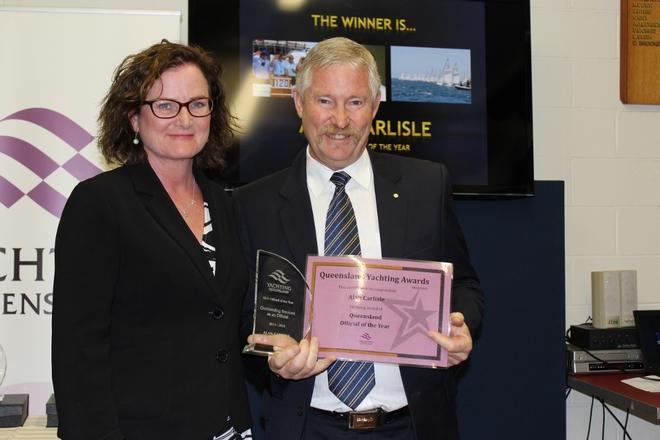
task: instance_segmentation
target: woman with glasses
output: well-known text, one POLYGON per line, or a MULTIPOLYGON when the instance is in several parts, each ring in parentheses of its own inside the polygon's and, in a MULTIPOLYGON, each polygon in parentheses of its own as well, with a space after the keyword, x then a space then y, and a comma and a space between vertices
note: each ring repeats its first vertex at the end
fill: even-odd
POLYGON ((209 54, 200 49, 164 41, 126 59, 119 66, 100 110, 98 145, 107 163, 120 166, 76 185, 63 212, 56 238, 52 354, 53 380, 59 420, 58 435, 63 439, 205 439, 250 437, 249 414, 240 357, 239 316, 248 279, 228 201, 222 189, 205 177, 202 171, 221 167, 233 133, 233 119, 226 106, 220 67, 209 54))

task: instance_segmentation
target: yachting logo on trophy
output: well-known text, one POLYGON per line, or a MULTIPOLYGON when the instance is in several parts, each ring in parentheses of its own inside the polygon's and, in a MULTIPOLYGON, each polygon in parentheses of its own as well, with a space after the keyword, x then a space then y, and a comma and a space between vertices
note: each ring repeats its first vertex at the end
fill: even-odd
POLYGON ((290 280, 290 279, 286 277, 283 271, 278 269, 273 272, 269 275, 269 277, 282 284, 287 284, 290 280))
POLYGON ((0 119, 0 123, 11 121, 24 121, 49 132, 64 141, 71 149, 71 155, 61 164, 53 157, 45 152, 45 148, 36 145, 18 136, 0 135, 0 153, 6 155, 22 166, 19 173, 11 173, 12 177, 0 174, 0 203, 8 208, 12 207, 17 201, 26 196, 57 218, 61 215, 67 196, 63 195, 47 182, 48 178, 61 168, 77 180, 81 181, 100 173, 101 169, 84 157, 80 153, 95 137, 64 114, 47 108, 26 108, 0 119), (27 189, 21 187, 28 181, 34 181, 35 174, 40 182, 27 189))

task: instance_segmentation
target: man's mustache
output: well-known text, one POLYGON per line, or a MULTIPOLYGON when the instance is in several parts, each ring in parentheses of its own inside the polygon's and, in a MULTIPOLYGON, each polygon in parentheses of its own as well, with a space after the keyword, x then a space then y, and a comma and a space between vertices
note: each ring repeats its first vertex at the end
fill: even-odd
POLYGON ((328 135, 332 136, 341 135, 349 137, 357 137, 358 133, 357 130, 349 126, 344 128, 340 128, 335 126, 325 126, 321 131, 320 135, 328 135))

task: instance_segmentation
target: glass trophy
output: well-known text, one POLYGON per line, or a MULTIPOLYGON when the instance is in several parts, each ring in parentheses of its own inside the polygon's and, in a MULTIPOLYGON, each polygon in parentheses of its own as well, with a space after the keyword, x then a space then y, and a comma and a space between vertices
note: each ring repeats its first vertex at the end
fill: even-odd
MULTIPOLYGON (((309 323, 305 322, 306 311, 311 305, 310 291, 304 276, 294 264, 280 255, 259 249, 256 256, 255 291, 253 322, 253 334, 286 334, 298 341, 304 338, 309 330, 309 323)), ((242 349, 244 353, 266 356, 274 353, 274 346, 259 344, 249 344, 242 349)))
MULTIPOLYGON (((0 346, 0 387, 2 386, 3 380, 4 380, 7 368, 7 360, 5 352, 1 344, 0 346)), ((1 403, 4 398, 4 394, 0 393, 0 401, 1 403)))

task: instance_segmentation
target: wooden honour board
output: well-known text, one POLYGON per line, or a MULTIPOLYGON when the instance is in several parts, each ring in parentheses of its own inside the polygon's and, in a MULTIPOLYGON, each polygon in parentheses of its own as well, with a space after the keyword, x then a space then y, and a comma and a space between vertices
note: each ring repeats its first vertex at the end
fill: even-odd
POLYGON ((632 104, 660 104, 660 0, 621 0, 620 83, 620 98, 623 103, 632 104))

